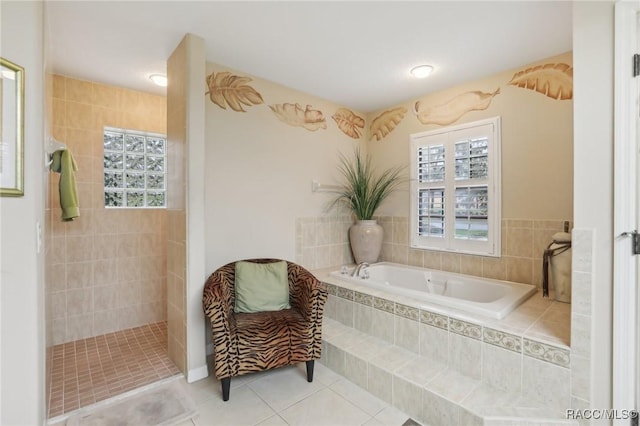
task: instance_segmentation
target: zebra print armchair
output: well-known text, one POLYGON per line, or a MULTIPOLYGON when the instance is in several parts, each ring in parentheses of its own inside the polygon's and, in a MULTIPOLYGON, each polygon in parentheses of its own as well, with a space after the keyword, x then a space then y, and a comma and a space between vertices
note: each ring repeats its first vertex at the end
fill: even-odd
MULTIPOLYGON (((218 269, 212 273, 205 284, 203 294, 203 307, 206 315, 210 320, 214 345, 215 375, 221 382, 224 402, 229 399, 230 381, 232 377, 298 363, 306 362, 307 379, 310 383, 313 379, 314 360, 319 359, 321 355, 321 336, 323 309, 327 298, 327 291, 325 286, 303 267, 291 262, 287 262, 290 309, 275 311, 251 313, 234 313, 235 293, 235 261, 218 269)), ((269 263, 281 261, 277 259, 252 259, 246 261, 258 263, 269 263)))

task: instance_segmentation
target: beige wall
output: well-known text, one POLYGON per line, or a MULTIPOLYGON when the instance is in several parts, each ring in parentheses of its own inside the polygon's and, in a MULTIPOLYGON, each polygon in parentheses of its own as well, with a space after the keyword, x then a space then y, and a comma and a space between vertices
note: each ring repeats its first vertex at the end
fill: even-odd
MULTIPOLYGON (((423 105, 438 106, 459 95, 470 91, 495 92, 499 87, 500 93, 495 96, 486 110, 470 111, 452 124, 458 124, 496 116, 501 116, 502 158, 502 223, 501 258, 492 258, 409 248, 408 234, 409 194, 407 187, 392 195, 377 212, 385 229, 382 260, 496 279, 503 279, 541 286, 542 256, 554 233, 562 231, 564 221, 572 222, 573 210, 573 101, 552 99, 540 93, 507 84, 516 72, 539 64, 556 63, 572 64, 571 52, 549 58, 492 76, 419 98, 423 105)), ((413 112, 415 100, 400 105, 408 110, 404 118, 392 132, 380 141, 370 140, 366 147, 380 168, 409 163, 409 138, 411 134, 437 129, 443 126, 421 124, 413 112)), ((384 110, 368 114, 369 122, 373 120, 384 110)))
POLYGON ((43 140, 44 107, 43 18, 43 2, 3 2, 0 6, 0 38, 3 42, 1 56, 25 68, 24 131, 24 195, 19 197, 0 197, 0 349, 0 425, 42 425, 45 418, 45 333, 44 250, 36 244, 36 228, 38 224, 43 226, 45 221, 45 174, 43 140))
MULTIPOLYGON (((409 138, 411 134, 437 129, 443 126, 421 124, 413 112, 415 101, 431 106, 438 106, 461 94, 471 91, 494 92, 499 88, 501 93, 496 95, 486 110, 468 112, 453 124, 465 123, 500 115, 502 123, 502 219, 558 220, 572 219, 573 212, 573 100, 555 100, 534 91, 507 84, 516 72, 535 65, 560 62, 572 65, 572 53, 567 53, 559 56, 548 58, 488 77, 415 99, 401 105, 407 109, 405 117, 389 135, 380 141, 370 140, 366 146, 378 166, 383 167, 399 164, 409 164, 409 138)), ((409 210, 408 190, 397 194, 379 209, 378 215, 408 216, 409 210)), ((367 114, 370 121, 383 111, 367 114)), ((430 84, 427 78, 424 85, 430 84)))
POLYGON ((575 75, 576 98, 575 117, 575 215, 573 275, 585 295, 582 299, 583 304, 574 303, 572 307, 572 365, 573 381, 585 385, 580 393, 572 385, 573 405, 580 408, 587 406, 601 408, 612 407, 612 355, 613 325, 612 319, 613 291, 613 180, 614 124, 613 119, 614 103, 614 2, 575 2, 573 9, 573 34, 576 70, 575 75))
POLYGON ((59 174, 50 173, 51 246, 47 263, 47 292, 50 298, 52 342, 57 344, 164 320, 166 319, 166 212, 161 209, 105 209, 103 193, 103 127, 107 126, 166 134, 166 102, 165 97, 54 75, 52 85, 52 132, 56 139, 65 143, 72 153, 78 165, 76 176, 81 216, 72 222, 61 222, 58 189, 59 174))
MULTIPOLYGON (((415 99, 402 105, 409 111, 395 129, 381 141, 371 140, 364 144, 366 134, 357 141, 342 134, 330 117, 338 106, 291 89, 255 78, 250 84, 262 95, 265 104, 245 107, 246 112, 224 110, 207 100, 207 265, 210 270, 227 262, 241 258, 269 256, 293 258, 309 268, 345 263, 351 260, 343 239, 334 228, 343 228, 341 216, 325 210, 331 195, 311 192, 311 180, 315 179, 323 183, 336 183, 336 161, 338 152, 350 153, 358 142, 372 155, 375 164, 380 168, 409 163, 409 134, 435 129, 437 125, 422 125, 413 114, 415 99), (267 106, 284 102, 308 104, 324 113, 328 127, 314 132, 282 123, 267 106)), ((542 253, 554 233, 563 230, 563 221, 572 221, 573 176, 573 101, 552 99, 540 93, 508 85, 515 72, 539 64, 563 62, 572 65, 572 53, 567 53, 420 98, 423 104, 438 105, 466 91, 499 92, 487 110, 467 112, 456 124, 500 115, 502 119, 502 214, 503 220, 502 257, 497 259, 410 249, 408 245, 408 189, 401 190, 382 205, 378 212, 386 229, 382 258, 390 261, 540 285, 542 253)), ((208 64, 206 73, 228 71, 224 66, 208 64)), ((368 124, 382 111, 366 114, 368 124)))
MULTIPOLYGON (((206 99, 206 238, 207 246, 206 266, 209 273, 225 263, 240 259, 256 257, 274 257, 296 260, 296 245, 295 232, 296 218, 323 216, 331 198, 328 193, 312 193, 312 179, 324 184, 335 184, 337 177, 336 168, 340 152, 350 155, 362 139, 353 139, 340 131, 331 117, 340 106, 329 102, 262 79, 253 78, 249 84, 263 96, 264 104, 245 107, 246 112, 236 112, 229 108, 225 110, 206 99), (279 120, 267 105, 298 102, 304 109, 308 103, 312 109, 323 111, 327 129, 308 130, 302 127, 293 127, 279 120)), ((207 63, 206 74, 228 70, 225 66, 207 63)), ((249 76, 245 73, 233 71, 237 75, 249 76)))

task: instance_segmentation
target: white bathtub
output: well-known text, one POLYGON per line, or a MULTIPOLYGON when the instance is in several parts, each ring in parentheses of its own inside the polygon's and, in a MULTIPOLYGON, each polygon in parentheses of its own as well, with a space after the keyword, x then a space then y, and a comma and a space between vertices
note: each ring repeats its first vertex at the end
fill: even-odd
POLYGON ((435 270, 425 269, 391 263, 383 262, 372 265, 366 268, 371 276, 367 279, 351 277, 351 270, 347 275, 335 270, 330 275, 340 280, 413 298, 419 301, 429 302, 475 314, 485 315, 500 320, 537 291, 534 285, 530 285, 489 279, 435 270))

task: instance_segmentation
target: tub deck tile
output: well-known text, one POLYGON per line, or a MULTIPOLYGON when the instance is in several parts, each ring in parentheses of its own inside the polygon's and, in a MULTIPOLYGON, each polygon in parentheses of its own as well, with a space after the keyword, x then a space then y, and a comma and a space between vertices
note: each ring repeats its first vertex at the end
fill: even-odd
POLYGON ((429 382, 437 375, 447 369, 446 363, 428 359, 424 357, 418 357, 399 368, 394 372, 397 376, 409 382, 414 383, 420 386, 424 386, 429 382))
POLYGON ((370 363, 388 372, 393 372, 399 368, 416 359, 418 355, 408 350, 392 345, 382 350, 376 357, 371 358, 370 363))
POLYGON ((521 392, 509 392, 501 390, 484 383, 482 383, 473 390, 470 394, 466 396, 462 402, 464 405, 473 411, 479 411, 483 407, 493 407, 497 406, 502 407, 513 407, 517 405, 521 396, 521 392))
POLYGON ((428 384, 430 391, 439 395, 455 403, 460 403, 477 388, 481 384, 480 380, 474 379, 459 372, 451 369, 447 369, 434 377, 428 384))
POLYGON ((564 413, 557 413, 537 401, 525 396, 520 392, 509 392, 498 389, 486 382, 476 379, 447 367, 442 361, 437 361, 425 356, 419 356, 409 351, 329 319, 325 319, 325 334, 323 338, 323 348, 325 352, 321 361, 331 368, 348 376, 346 358, 366 364, 367 378, 367 389, 375 395, 391 404, 395 397, 392 383, 404 381, 406 390, 413 386, 422 389, 422 416, 417 417, 420 421, 440 419, 440 408, 459 420, 464 418, 465 424, 501 424, 506 421, 510 424, 528 425, 539 424, 577 424, 564 419, 564 413))

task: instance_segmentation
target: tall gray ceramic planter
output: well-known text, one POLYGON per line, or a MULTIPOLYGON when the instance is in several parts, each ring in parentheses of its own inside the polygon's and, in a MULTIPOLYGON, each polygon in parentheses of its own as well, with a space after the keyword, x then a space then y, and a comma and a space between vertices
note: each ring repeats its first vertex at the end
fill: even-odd
POLYGON ((381 251, 383 239, 383 230, 382 226, 378 225, 376 220, 359 220, 349 228, 349 236, 352 252, 355 260, 358 264, 362 262, 373 263, 377 262, 381 251))

